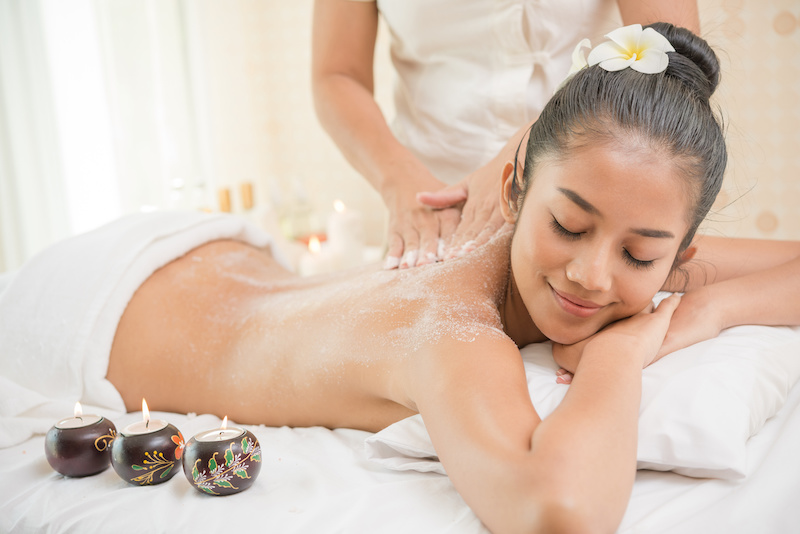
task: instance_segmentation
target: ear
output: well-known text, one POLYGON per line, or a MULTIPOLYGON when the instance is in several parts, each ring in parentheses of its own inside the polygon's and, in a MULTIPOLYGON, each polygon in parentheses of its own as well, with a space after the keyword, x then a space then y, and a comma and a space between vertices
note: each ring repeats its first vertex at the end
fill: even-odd
POLYGON ((690 245, 681 255, 678 261, 678 265, 682 265, 692 260, 697 252, 697 246, 690 245))
POLYGON ((502 170, 502 174, 500 200, 500 204, 501 212, 506 222, 513 224, 516 222, 518 213, 517 196, 514 191, 513 184, 515 179, 514 172, 514 166, 512 162, 506 162, 502 170))

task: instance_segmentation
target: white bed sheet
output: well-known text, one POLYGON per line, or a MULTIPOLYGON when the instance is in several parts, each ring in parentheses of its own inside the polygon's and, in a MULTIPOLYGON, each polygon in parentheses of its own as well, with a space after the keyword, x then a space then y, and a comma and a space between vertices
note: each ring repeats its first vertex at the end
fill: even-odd
MULTIPOLYGON (((284 428, 250 427, 262 445, 264 466, 252 489, 227 497, 211 497, 195 491, 181 473, 162 485, 137 488, 122 481, 111 468, 93 477, 70 479, 53 472, 44 456, 42 435, 30 439, 23 444, 0 450, 0 532, 22 532, 83 533, 103 530, 121 532, 170 532, 257 527, 258 531, 287 533, 326 532, 385 532, 486 533, 483 526, 460 498, 447 477, 433 473, 401 472, 384 469, 367 459, 364 448, 367 432, 317 428, 284 428)), ((620 533, 693 533, 723 532, 736 534, 797 532, 800 517, 800 390, 796 385, 781 411, 748 443, 748 477, 739 481, 690 478, 668 472, 640 471, 620 533)), ((220 419, 209 415, 196 416, 156 413, 177 426, 187 439, 199 431, 216 427, 220 419)), ((140 414, 127 414, 114 421, 118 429, 138 419, 140 414)))

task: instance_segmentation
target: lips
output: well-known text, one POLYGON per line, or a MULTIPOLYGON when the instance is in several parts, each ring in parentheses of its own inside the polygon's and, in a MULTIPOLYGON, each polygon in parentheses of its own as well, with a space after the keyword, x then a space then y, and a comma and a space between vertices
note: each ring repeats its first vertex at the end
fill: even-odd
POLYGON ((552 291, 555 299, 562 309, 568 313, 581 318, 587 318, 598 312, 603 306, 566 293, 560 292, 551 286, 552 291))

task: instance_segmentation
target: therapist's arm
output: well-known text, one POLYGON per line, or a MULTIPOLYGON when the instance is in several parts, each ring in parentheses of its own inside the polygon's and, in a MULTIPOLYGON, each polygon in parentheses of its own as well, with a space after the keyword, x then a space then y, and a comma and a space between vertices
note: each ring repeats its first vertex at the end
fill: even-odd
POLYGON ((366 178, 381 195, 389 211, 389 248, 387 254, 387 266, 408 266, 435 261, 440 235, 450 235, 455 228, 459 217, 459 209, 432 210, 419 204, 416 199, 417 192, 438 190, 444 187, 417 158, 394 137, 374 98, 373 59, 379 19, 379 13, 375 2, 353 2, 345 0, 316 0, 314 8, 312 53, 312 87, 316 111, 321 124, 353 167, 366 178))
POLYGON ((639 24, 645 25, 656 22, 668 22, 678 26, 686 28, 698 35, 700 34, 700 27, 697 0, 617 0, 622 20, 624 25, 639 24))

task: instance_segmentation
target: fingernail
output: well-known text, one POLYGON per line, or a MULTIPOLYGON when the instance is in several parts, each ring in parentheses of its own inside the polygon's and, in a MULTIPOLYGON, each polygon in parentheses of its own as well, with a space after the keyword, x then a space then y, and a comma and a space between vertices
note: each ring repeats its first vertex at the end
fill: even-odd
POLYGON ((382 269, 389 270, 397 268, 400 264, 401 259, 399 257, 391 256, 386 256, 382 269))
POLYGON ((426 253, 425 258, 427 260, 426 263, 436 263, 438 260, 437 254, 431 252, 427 252, 429 253, 426 253))
POLYGON ((416 264, 418 256, 418 250, 410 250, 405 253, 402 259, 401 264, 402 267, 414 267, 416 264))

